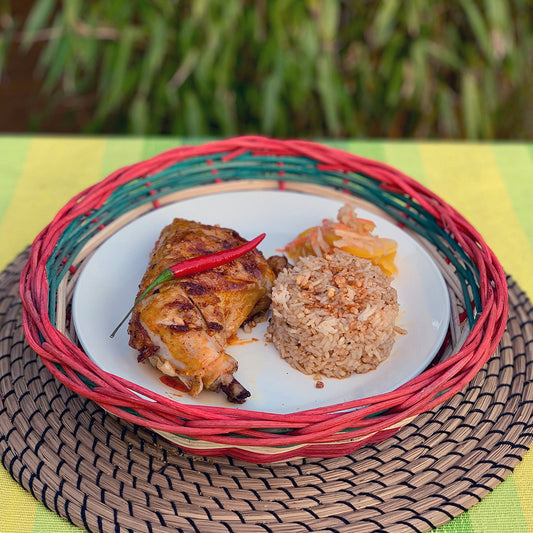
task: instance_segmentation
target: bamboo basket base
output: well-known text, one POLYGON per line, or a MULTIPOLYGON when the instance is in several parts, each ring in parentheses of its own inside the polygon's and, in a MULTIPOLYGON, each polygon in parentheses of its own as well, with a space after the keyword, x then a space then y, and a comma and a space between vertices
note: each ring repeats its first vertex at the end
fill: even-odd
POLYGON ((45 506, 87 531, 183 532, 303 532, 324 530, 357 533, 385 530, 389 532, 431 531, 478 503, 486 494, 505 479, 527 451, 533 439, 533 310, 529 300, 513 280, 508 277, 510 314, 505 333, 498 350, 465 389, 440 406, 415 418, 392 437, 378 444, 364 446, 349 456, 330 459, 301 459, 264 465, 249 464, 227 457, 205 458, 189 455, 156 434, 112 416, 55 380, 25 341, 22 328, 22 307, 18 294, 18 279, 29 252, 25 251, 0 276, 0 460, 13 478, 45 506))

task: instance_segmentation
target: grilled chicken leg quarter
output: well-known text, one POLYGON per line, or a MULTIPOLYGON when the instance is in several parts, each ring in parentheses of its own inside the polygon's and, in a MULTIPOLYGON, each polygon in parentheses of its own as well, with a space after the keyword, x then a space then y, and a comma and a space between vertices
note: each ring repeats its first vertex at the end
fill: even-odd
MULTIPOLYGON (((129 324, 130 346, 139 351, 138 361, 147 360, 164 374, 177 377, 187 388, 191 396, 196 396, 203 390, 224 391, 231 402, 243 403, 250 393, 232 376, 237 369, 237 361, 224 351, 229 339, 246 320, 267 310, 270 303, 270 294, 275 275, 262 254, 255 249, 243 256, 214 269, 169 281, 158 286, 135 307, 129 324)), ((179 262, 198 256, 235 248, 247 241, 232 230, 177 218, 163 230, 151 254, 148 268, 141 281, 138 296, 148 287, 163 270, 179 262)))

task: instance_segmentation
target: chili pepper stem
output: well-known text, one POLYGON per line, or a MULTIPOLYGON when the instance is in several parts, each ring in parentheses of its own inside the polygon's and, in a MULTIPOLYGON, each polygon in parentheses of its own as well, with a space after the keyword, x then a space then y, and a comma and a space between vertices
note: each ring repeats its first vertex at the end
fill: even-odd
POLYGON ((120 328, 124 323, 133 311, 136 306, 158 285, 167 281, 174 279, 174 273, 169 269, 165 269, 148 287, 137 299, 131 308, 126 315, 112 332, 109 338, 114 338, 114 337, 120 328))

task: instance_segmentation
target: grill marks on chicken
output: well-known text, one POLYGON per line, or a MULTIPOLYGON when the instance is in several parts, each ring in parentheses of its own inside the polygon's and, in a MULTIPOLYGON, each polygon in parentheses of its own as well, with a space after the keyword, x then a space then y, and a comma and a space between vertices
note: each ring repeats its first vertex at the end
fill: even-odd
MULTIPOLYGON (((269 295, 275 275, 261 253, 255 249, 225 265, 200 273, 170 281, 158 286, 154 291, 136 306, 129 324, 130 346, 139 351, 138 361, 147 360, 166 375, 178 377, 188 389, 190 395, 196 396, 203 390, 224 391, 231 402, 242 403, 250 394, 233 376, 238 366, 236 360, 224 351, 229 339, 247 319, 267 310, 270 303, 269 295)), ((139 296, 164 269, 189 258, 234 248, 247 242, 233 230, 175 218, 170 225, 164 228, 151 254, 148 267, 139 288, 139 296)))

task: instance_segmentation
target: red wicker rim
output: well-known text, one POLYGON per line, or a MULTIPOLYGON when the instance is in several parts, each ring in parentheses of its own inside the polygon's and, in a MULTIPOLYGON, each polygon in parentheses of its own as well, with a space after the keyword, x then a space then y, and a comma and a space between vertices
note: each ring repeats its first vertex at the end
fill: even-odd
POLYGON ((452 207, 422 185, 388 165, 308 141, 284 141, 259 137, 242 137, 201 145, 176 148, 145 161, 121 169, 71 199, 33 242, 29 259, 21 275, 20 292, 23 304, 23 326, 29 343, 55 377, 75 392, 93 400, 109 411, 129 421, 151 429, 216 444, 218 449, 246 460, 279 459, 309 455, 324 457, 347 454, 368 442, 380 441, 392 434, 408 420, 446 400, 464 387, 482 367, 496 349, 506 327, 508 307, 506 277, 500 263, 477 231, 452 207), (362 176, 392 197, 391 201, 427 213, 475 268, 479 302, 471 302, 466 314, 475 317, 468 337, 457 353, 428 369, 395 391, 370 398, 291 414, 276 414, 226 408, 181 404, 100 370, 70 337, 58 328, 55 315, 57 284, 52 282, 50 264, 55 261, 62 264, 61 278, 75 275, 75 254, 61 258, 73 228, 90 227, 92 232, 104 229, 105 212, 123 191, 143 190, 143 202, 155 209, 159 206, 159 199, 172 190, 189 186, 183 168, 184 163, 195 165, 195 185, 226 180, 223 168, 228 168, 229 176, 242 163, 247 178, 258 179, 272 178, 271 166, 265 171, 265 159, 277 165, 277 178, 282 189, 287 179, 318 182, 321 173, 335 176, 334 186, 356 195, 355 180, 362 176), (284 165, 287 160, 297 165, 305 164, 306 172, 290 177, 284 165), (273 455, 254 452, 254 448, 276 448, 273 455), (156 182, 161 184, 159 189, 151 185, 156 182))

